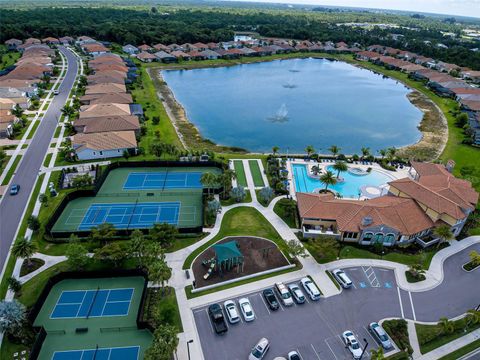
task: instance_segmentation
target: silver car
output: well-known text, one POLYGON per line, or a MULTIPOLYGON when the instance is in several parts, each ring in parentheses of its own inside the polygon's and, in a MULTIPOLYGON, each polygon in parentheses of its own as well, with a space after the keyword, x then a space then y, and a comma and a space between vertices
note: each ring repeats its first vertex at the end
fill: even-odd
POLYGON ((352 282, 345 272, 342 270, 340 269, 336 269, 332 271, 332 273, 342 287, 346 289, 352 287, 352 282))
POLYGON ((235 304, 233 300, 228 300, 224 302, 224 306, 227 317, 230 323, 232 324, 236 323, 240 321, 240 317, 235 304))
POLYGON ((392 348, 393 346, 388 335, 382 327, 377 322, 373 322, 369 324, 369 329, 373 336, 379 343, 383 348, 387 350, 392 348))

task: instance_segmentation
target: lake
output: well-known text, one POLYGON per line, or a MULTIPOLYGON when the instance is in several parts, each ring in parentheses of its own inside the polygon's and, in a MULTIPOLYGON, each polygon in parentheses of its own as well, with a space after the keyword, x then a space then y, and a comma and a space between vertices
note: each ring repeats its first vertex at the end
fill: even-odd
POLYGON ((421 133, 417 128, 423 113, 410 103, 406 95, 411 91, 401 83, 368 70, 359 68, 344 62, 307 58, 274 61, 225 67, 162 71, 162 75, 178 101, 185 109, 188 118, 199 130, 202 136, 222 145, 242 147, 252 152, 270 152, 273 146, 280 146, 281 152, 302 153, 307 145, 313 145, 318 152, 327 153, 330 146, 334 144, 341 147, 341 152, 347 154, 359 153, 362 146, 370 147, 373 152, 386 147, 400 147, 420 141, 421 133))

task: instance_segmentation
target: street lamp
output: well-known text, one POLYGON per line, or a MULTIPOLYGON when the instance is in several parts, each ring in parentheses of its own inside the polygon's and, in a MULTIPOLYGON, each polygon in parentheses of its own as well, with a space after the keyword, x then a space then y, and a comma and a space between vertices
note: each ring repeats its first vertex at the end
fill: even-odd
POLYGON ((190 353, 189 346, 192 342, 193 344, 193 339, 192 339, 188 341, 187 342, 187 347, 188 359, 190 360, 190 353))
POLYGON ((368 342, 366 338, 363 339, 363 340, 365 343, 365 345, 363 349, 362 353, 360 357, 360 360, 362 359, 365 352, 368 346, 368 342))

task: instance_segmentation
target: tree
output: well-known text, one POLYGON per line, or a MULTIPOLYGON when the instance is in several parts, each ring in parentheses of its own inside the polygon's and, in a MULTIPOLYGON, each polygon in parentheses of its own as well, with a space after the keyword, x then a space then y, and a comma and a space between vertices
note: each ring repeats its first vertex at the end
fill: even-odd
POLYGON ((246 193, 245 188, 239 185, 231 190, 230 192, 230 196, 238 203, 238 202, 242 202, 245 198, 246 197, 246 193))
POLYGON ((395 147, 391 147, 387 149, 387 160, 390 162, 394 160, 397 152, 397 149, 395 147))
POLYGON ((200 180, 200 181, 204 188, 208 189, 207 190, 208 195, 210 196, 210 192, 212 188, 216 185, 217 185, 218 181, 217 177, 211 172, 204 172, 201 177, 200 180))
POLYGON ((162 252, 157 260, 151 262, 148 266, 148 274, 149 280, 154 284, 160 284, 163 289, 165 286, 165 282, 171 278, 172 273, 172 269, 166 264, 164 252, 163 254, 162 252))
POLYGON ((93 178, 87 172, 86 174, 80 175, 75 176, 72 181, 72 186, 76 188, 82 188, 91 185, 93 182, 93 178))
POLYGON ((65 254, 67 258, 67 262, 69 266, 72 270, 83 270, 88 263, 90 259, 87 252, 86 248, 77 242, 73 242, 68 245, 65 254))
POLYGON ((28 266, 31 266, 31 259, 37 250, 37 249, 36 245, 24 237, 25 238, 21 238, 16 241, 12 248, 12 253, 15 257, 20 258, 24 258, 27 262, 28 266))
POLYGON ((454 240, 454 236, 449 226, 447 225, 441 225, 433 229, 433 231, 434 235, 438 237, 440 239, 438 243, 437 244, 437 248, 439 248, 442 243, 448 241, 454 240))
POLYGON ((342 149, 336 145, 331 145, 329 149, 328 149, 332 154, 335 158, 340 151, 342 149))
POLYGON ((47 195, 44 193, 43 193, 39 195, 39 201, 44 207, 48 207, 49 199, 48 195, 47 195))
POLYGON ((223 185, 222 196, 225 197, 227 193, 228 194, 232 187, 232 183, 235 178, 236 180, 236 174, 234 170, 230 169, 226 169, 222 174, 219 174, 216 180, 216 183, 219 183, 223 185))
POLYGON ((474 250, 473 250, 469 253, 470 261, 471 262, 473 267, 476 267, 480 265, 480 253, 474 250))
POLYGON ((216 216, 216 214, 220 212, 221 208, 221 206, 220 202, 215 199, 212 200, 207 202, 207 211, 210 215, 215 216, 216 216))
POLYGON ((62 108, 62 110, 61 111, 66 118, 70 119, 75 113, 75 109, 71 106, 67 104, 62 108))
POLYGON ((287 250, 290 255, 294 258, 302 257, 303 258, 307 257, 306 251, 303 245, 297 240, 292 239, 292 240, 287 241, 287 250))
POLYGON ((362 160, 370 155, 370 148, 368 147, 362 147, 361 150, 362 156, 362 160))
POLYGON ((468 117, 467 113, 463 112, 462 112, 456 116, 455 121, 455 125, 460 128, 462 128, 466 125, 468 124, 468 117))
POLYGON ((333 169, 337 171, 337 180, 339 177, 341 172, 345 172, 348 171, 348 166, 346 162, 344 161, 337 161, 332 167, 333 169))
POLYGON ((480 312, 479 310, 471 309, 467 311, 466 316, 467 324, 468 326, 471 325, 479 324, 480 322, 480 312))
POLYGON ((413 264, 409 267, 408 271, 412 277, 416 279, 420 279, 424 277, 425 270, 423 268, 421 264, 413 264))
POLYGON ((137 259, 138 265, 139 267, 143 267, 146 262, 147 258, 149 258, 148 248, 148 244, 142 231, 136 229, 131 233, 130 237, 129 250, 130 256, 137 259))
POLYGON ((27 221, 28 228, 34 232, 38 231, 39 230, 41 226, 40 222, 36 216, 32 215, 30 215, 27 221))
POLYGON ((308 145, 305 149, 306 154, 307 152, 307 157, 309 157, 310 159, 310 157, 315 151, 314 147, 312 145, 308 145))
POLYGON ((108 223, 103 223, 95 227, 93 227, 91 231, 91 235, 92 240, 101 242, 101 243, 105 244, 106 242, 114 237, 116 233, 116 229, 115 228, 112 224, 108 223))
POLYGON ((8 278, 7 283, 8 283, 8 287, 11 291, 15 293, 19 293, 21 291, 22 285, 18 279, 12 276, 13 277, 8 278))
POLYGON ((165 151, 165 144, 156 142, 152 144, 151 143, 150 150, 156 157, 161 158, 162 155, 165 151))
POLYGON ((107 244, 101 248, 95 250, 94 258, 97 260, 110 262, 115 268, 118 267, 121 262, 126 259, 128 253, 125 247, 122 243, 118 242, 113 242, 108 244, 107 244))
POLYGON ((21 118, 24 112, 24 111, 19 104, 16 104, 14 108, 13 108, 11 112, 12 114, 13 115, 18 118, 21 118))
POLYGON ((275 156, 278 154, 279 148, 278 146, 273 146, 272 149, 272 155, 275 156))
POLYGON ((445 317, 441 317, 438 323, 438 326, 442 327, 442 331, 444 334, 448 334, 453 332, 455 329, 454 323, 449 320, 449 319, 445 317))
POLYGON ((315 165, 313 166, 312 167, 312 171, 315 176, 317 176, 319 174, 320 170, 319 166, 315 165))
POLYGON ((385 149, 381 149, 379 150, 378 151, 381 156, 382 156, 382 160, 384 159, 387 154, 387 150, 385 149))
POLYGON ((145 360, 171 360, 173 352, 175 351, 178 345, 177 328, 173 326, 169 325, 165 325, 161 324, 155 331, 153 336, 153 340, 151 346, 147 350, 145 354, 145 360))
POLYGON ((157 242, 162 248, 166 249, 170 248, 175 240, 178 233, 178 229, 174 226, 166 223, 161 224, 157 223, 149 230, 149 235, 152 241, 157 242))
POLYGON ((325 190, 327 190, 329 185, 335 185, 337 182, 337 180, 333 173, 331 171, 327 171, 326 173, 320 176, 319 180, 323 183, 325 184, 325 190))
POLYGON ((26 319, 26 310, 23 304, 20 303, 16 300, 10 301, 4 300, 0 302, 0 330, 6 333, 11 335, 19 332, 22 326, 26 319))
POLYGON ((371 359, 374 360, 383 360, 385 359, 384 352, 382 347, 377 348, 379 349, 372 349, 370 350, 371 354, 371 359))
POLYGON ((258 194, 259 200, 265 205, 269 203, 273 198, 274 197, 274 193, 273 189, 267 186, 268 187, 264 187, 261 189, 260 190, 258 194))

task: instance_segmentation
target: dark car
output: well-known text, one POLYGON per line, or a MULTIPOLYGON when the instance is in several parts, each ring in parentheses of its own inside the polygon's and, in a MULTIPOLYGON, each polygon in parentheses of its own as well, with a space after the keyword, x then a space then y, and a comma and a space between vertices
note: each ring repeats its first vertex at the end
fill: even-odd
POLYGON ((267 303, 271 310, 275 310, 274 311, 279 309, 279 303, 274 293, 273 289, 268 288, 270 289, 266 289, 263 291, 263 295, 267 303))
POLYGON ((17 195, 20 189, 20 185, 16 184, 12 184, 10 188, 10 195, 17 195))
POLYGON ((222 334, 228 331, 228 329, 223 313, 222 309, 220 305, 215 303, 215 304, 210 305, 208 308, 208 313, 213 326, 216 333, 218 334, 222 334))

